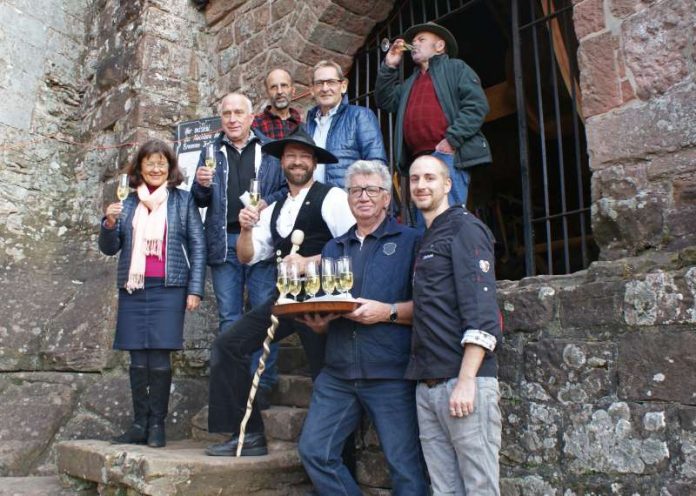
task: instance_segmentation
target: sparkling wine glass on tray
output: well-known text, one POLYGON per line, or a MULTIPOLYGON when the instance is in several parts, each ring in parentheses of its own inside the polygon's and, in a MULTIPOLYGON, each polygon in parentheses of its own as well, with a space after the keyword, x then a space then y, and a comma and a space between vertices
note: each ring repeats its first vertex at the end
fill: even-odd
POLYGON ((353 283, 352 258, 348 256, 344 256, 336 259, 337 277, 337 283, 339 291, 347 298, 348 296, 348 292, 352 289, 353 283))
POLYGON ((332 295, 336 284, 336 279, 335 262, 332 258, 326 257, 321 258, 321 286, 324 293, 328 296, 332 295))
POLYGON ((320 280, 319 269, 317 261, 313 260, 309 260, 306 265, 305 272, 305 290, 309 298, 315 297, 320 288, 320 280))

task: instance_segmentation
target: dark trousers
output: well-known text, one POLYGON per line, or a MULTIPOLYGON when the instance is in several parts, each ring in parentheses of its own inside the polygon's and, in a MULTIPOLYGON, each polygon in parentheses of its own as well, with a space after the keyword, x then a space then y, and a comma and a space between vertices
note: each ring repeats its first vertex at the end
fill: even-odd
MULTIPOLYGON (((213 343, 210 361, 209 402, 208 423, 209 432, 220 432, 238 434, 241 421, 245 413, 247 400, 253 378, 249 375, 250 354, 260 348, 267 334, 267 330, 271 323, 271 308, 276 298, 271 298, 244 315, 220 333, 213 343)), ((309 363, 312 379, 316 378, 324 364, 325 337, 315 333, 305 326, 290 318, 280 318, 274 341, 279 341, 295 332, 299 335, 309 363)), ((263 423, 259 409, 254 405, 247 427, 247 432, 263 432, 263 423)))

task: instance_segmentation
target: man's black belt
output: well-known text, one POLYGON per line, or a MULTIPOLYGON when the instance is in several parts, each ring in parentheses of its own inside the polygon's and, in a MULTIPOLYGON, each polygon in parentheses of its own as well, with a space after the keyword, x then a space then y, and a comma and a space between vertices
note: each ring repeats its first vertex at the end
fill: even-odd
POLYGON ((423 379, 418 382, 421 383, 425 384, 428 388, 432 388, 440 384, 447 382, 450 378, 436 378, 432 379, 423 379))

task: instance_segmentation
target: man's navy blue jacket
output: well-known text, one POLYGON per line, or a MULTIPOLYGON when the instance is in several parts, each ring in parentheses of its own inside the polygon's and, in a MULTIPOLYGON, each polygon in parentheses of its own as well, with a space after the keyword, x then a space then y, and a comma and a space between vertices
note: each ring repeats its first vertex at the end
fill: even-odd
MULTIPOLYGON (((398 302, 410 301, 412 296, 411 277, 415 250, 419 237, 417 230, 399 224, 395 219, 388 217, 377 230, 366 237, 362 245, 356 235, 356 226, 352 227, 347 233, 328 242, 321 256, 335 258, 348 254, 353 258, 354 284, 351 294, 355 297, 370 299, 390 304, 398 302)), ((393 323, 381 323, 366 325, 344 318, 340 318, 330 322, 327 339, 324 371, 339 379, 403 379, 409 359, 411 342, 411 326, 393 323)))

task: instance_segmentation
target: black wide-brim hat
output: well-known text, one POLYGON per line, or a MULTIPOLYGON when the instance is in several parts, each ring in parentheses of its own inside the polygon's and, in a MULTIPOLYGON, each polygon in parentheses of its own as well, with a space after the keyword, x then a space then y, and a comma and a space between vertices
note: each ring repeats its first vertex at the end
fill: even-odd
POLYGON ((403 35, 403 39, 408 43, 411 43, 415 35, 423 31, 435 34, 443 39, 446 43, 447 54, 452 58, 457 57, 459 51, 457 42, 453 34, 446 28, 438 24, 431 22, 414 25, 407 29, 403 35))
POLYGON ((326 150, 316 145, 312 137, 304 130, 303 126, 299 126, 292 132, 281 139, 270 141, 262 146, 262 151, 280 159, 287 144, 297 144, 306 146, 312 149, 318 163, 338 163, 338 158, 326 150))

